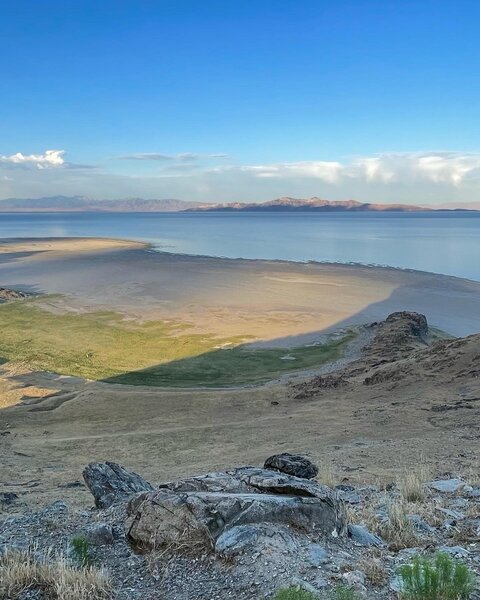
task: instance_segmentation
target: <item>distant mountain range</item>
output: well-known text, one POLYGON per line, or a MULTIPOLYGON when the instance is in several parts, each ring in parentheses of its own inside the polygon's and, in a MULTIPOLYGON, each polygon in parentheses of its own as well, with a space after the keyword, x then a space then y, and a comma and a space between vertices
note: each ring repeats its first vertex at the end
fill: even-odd
POLYGON ((405 204, 386 204, 364 203, 352 200, 344 201, 330 201, 315 197, 308 199, 300 199, 284 197, 261 203, 203 203, 184 201, 173 199, 152 199, 132 198, 113 200, 97 200, 81 196, 54 196, 31 199, 23 199, 11 198, 0 201, 0 212, 205 212, 210 211, 233 212, 245 211, 268 212, 314 211, 327 212, 409 212, 445 210, 480 210, 480 205, 476 204, 447 207, 443 206, 435 209, 405 204))

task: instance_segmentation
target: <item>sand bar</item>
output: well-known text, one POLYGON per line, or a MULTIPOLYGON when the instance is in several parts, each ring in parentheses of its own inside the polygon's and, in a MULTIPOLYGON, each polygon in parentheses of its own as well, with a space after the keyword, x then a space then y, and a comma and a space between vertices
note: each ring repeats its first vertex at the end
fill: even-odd
POLYGON ((447 276, 388 268, 350 265, 214 258, 156 252, 143 243, 118 240, 70 238, 4 240, 0 242, 0 286, 25 290, 34 294, 61 294, 44 302, 49 310, 70 311, 114 310, 136 319, 167 319, 190 323, 196 330, 223 335, 247 335, 270 344, 291 345, 314 339, 323 333, 350 325, 380 320, 395 310, 414 310, 426 314, 430 324, 458 337, 480 331, 480 283, 447 276))

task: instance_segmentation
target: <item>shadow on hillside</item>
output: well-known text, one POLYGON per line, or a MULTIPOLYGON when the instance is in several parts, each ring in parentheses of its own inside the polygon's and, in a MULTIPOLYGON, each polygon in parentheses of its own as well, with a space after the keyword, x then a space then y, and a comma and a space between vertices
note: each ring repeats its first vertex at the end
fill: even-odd
MULTIPOLYGON (((441 286, 424 288, 404 285, 396 289, 385 299, 368 305, 356 313, 325 328, 303 335, 287 336, 265 343, 246 344, 229 349, 215 349, 196 356, 157 364, 145 369, 127 372, 101 380, 100 383, 144 386, 167 387, 232 387, 249 384, 260 384, 297 371, 313 371, 340 358, 345 348, 338 337, 331 340, 330 334, 341 331, 345 333, 354 326, 367 324, 385 319, 392 312, 406 310, 419 312, 426 315, 430 325, 458 335, 466 335, 480 330, 480 295, 464 294, 450 286, 441 286), (325 346, 307 346, 317 340, 325 341, 325 346), (452 331, 452 323, 457 331, 452 331)), ((79 387, 88 387, 93 383, 76 377, 61 376, 51 373, 23 373, 9 378, 24 386, 41 384, 39 378, 46 384, 57 384, 61 390, 44 399, 57 397, 79 387)))

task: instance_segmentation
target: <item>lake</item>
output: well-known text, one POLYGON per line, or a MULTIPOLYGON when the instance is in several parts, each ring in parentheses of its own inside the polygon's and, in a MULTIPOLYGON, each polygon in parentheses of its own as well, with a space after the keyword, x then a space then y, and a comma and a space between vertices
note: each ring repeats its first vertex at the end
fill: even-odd
POLYGON ((480 213, 455 212, 451 213, 321 213, 315 212, 287 213, 62 213, 0 214, 0 238, 64 236, 111 237, 148 241, 161 251, 235 258, 272 259, 371 264, 421 270, 480 280, 480 213))

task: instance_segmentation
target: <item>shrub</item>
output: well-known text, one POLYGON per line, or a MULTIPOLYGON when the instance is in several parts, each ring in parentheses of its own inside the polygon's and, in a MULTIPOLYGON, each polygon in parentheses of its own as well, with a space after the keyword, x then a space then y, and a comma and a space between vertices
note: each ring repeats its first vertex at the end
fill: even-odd
POLYGON ((90 545, 87 539, 81 536, 76 536, 71 540, 71 544, 76 558, 80 565, 84 567, 93 565, 94 561, 91 554, 90 545))
POLYGON ((401 597, 410 600, 463 600, 468 598, 475 588, 475 577, 466 565, 451 558, 448 554, 439 552, 431 559, 417 555, 413 559, 411 564, 402 566, 399 570, 401 589, 401 597))
POLYGON ((288 588, 278 590, 272 600, 318 600, 319 596, 311 592, 298 587, 293 586, 288 588))

